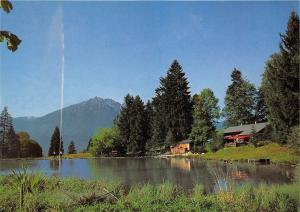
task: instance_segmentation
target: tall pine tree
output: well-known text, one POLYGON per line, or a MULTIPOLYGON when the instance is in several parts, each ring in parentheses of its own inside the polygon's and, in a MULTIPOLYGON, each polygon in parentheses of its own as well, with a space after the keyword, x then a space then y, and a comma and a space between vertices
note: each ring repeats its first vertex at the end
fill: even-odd
POLYGON ((269 114, 269 120, 275 132, 277 140, 285 143, 287 139, 287 135, 291 132, 292 127, 299 124, 299 63, 300 59, 299 52, 299 17, 296 12, 292 12, 287 25, 287 28, 284 34, 281 34, 280 51, 277 53, 273 54, 266 64, 262 82, 262 89, 269 114))
POLYGON ((0 158, 6 158, 19 157, 20 155, 20 142, 18 137, 15 132, 13 127, 12 118, 8 112, 7 107, 4 107, 3 111, 1 112, 0 119, 0 158))
MULTIPOLYGON (((52 135, 51 140, 50 147, 48 152, 48 156, 55 156, 59 155, 60 151, 59 149, 60 143, 61 138, 60 140, 60 138, 61 134, 60 136, 60 131, 58 127, 56 126, 52 135)), ((62 145, 60 146, 62 147, 62 145)), ((64 148, 60 148, 62 149, 64 148)))
POLYGON ((149 126, 148 121, 148 117, 145 106, 143 102, 139 96, 134 97, 128 94, 125 98, 124 104, 122 105, 120 113, 117 120, 117 125, 122 141, 122 146, 127 146, 127 152, 132 153, 137 153, 144 154, 149 132, 148 129, 149 126))
POLYGON ((257 92, 256 99, 255 117, 255 121, 259 123, 268 121, 267 120, 268 110, 266 105, 265 102, 264 96, 262 91, 260 87, 257 92))
POLYGON ((247 124, 251 123, 255 121, 255 101, 256 91, 255 86, 248 81, 243 78, 241 72, 235 68, 234 69, 231 75, 231 79, 232 83, 228 87, 226 92, 225 101, 225 106, 223 110, 223 115, 226 119, 225 124, 227 126, 231 126, 243 124, 247 124))
POLYGON ((152 105, 152 109, 151 128, 151 133, 150 142, 152 147, 163 147, 165 144, 165 140, 167 132, 166 131, 164 115, 165 115, 163 106, 162 102, 162 98, 159 92, 156 92, 156 96, 153 98, 152 105))
POLYGON ((183 139, 187 139, 191 129, 192 119, 192 105, 190 93, 187 79, 180 64, 179 64, 177 60, 174 60, 169 69, 167 73, 166 77, 160 79, 160 87, 156 89, 156 95, 153 99, 155 109, 154 110, 155 114, 153 115, 157 125, 154 127, 153 136, 157 136, 159 140, 165 140, 166 135, 170 131, 174 137, 174 143, 183 139), (162 130, 164 132, 158 132, 162 130), (165 138, 160 138, 162 136, 165 138))
POLYGON ((149 150, 154 147, 151 141, 152 133, 153 116, 154 112, 153 111, 153 106, 151 102, 151 101, 148 100, 145 106, 145 113, 146 121, 145 119, 146 125, 146 149, 149 150))
POLYGON ((119 130, 121 139, 125 146, 129 143, 130 133, 130 120, 132 116, 132 105, 134 101, 134 97, 128 94, 127 94, 124 99, 124 102, 121 108, 119 115, 118 115, 116 123, 119 130))
POLYGON ((76 154, 77 151, 76 150, 75 144, 73 140, 72 140, 69 145, 68 148, 68 154, 76 154))
POLYGON ((132 114, 130 118, 130 134, 128 147, 128 151, 133 153, 137 153, 144 154, 145 152, 145 148, 147 139, 147 118, 144 104, 140 97, 137 95, 134 99, 131 110, 132 114))

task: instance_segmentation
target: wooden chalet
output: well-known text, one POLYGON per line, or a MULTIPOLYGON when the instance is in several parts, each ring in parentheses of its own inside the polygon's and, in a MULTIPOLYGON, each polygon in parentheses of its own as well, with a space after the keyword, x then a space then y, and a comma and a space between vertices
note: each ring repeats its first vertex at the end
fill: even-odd
POLYGON ((268 122, 263 122, 265 123, 259 123, 244 125, 229 127, 224 130, 224 136, 225 146, 238 146, 247 144, 250 138, 259 133, 263 132, 265 129, 269 124, 268 122))
POLYGON ((191 140, 184 140, 180 142, 175 145, 171 146, 170 149, 172 154, 183 154, 188 152, 192 149, 190 148, 191 144, 191 140))

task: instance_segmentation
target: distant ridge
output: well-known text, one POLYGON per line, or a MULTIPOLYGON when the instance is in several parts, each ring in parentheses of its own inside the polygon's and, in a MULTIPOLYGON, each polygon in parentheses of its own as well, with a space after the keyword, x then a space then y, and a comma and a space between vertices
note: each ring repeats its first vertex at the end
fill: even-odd
MULTIPOLYGON (((65 152, 67 151, 67 147, 70 141, 73 139, 78 150, 82 150, 86 148, 89 139, 98 128, 111 127, 113 122, 120 110, 121 104, 111 99, 104 99, 99 97, 95 97, 85 101, 63 108, 63 130, 62 134, 64 143, 65 152)), ((41 145, 43 149, 43 154, 47 155, 51 136, 55 126, 59 126, 60 114, 60 110, 55 111, 40 117, 18 117, 13 119, 14 126, 16 131, 28 131, 33 139, 37 140, 41 145)))

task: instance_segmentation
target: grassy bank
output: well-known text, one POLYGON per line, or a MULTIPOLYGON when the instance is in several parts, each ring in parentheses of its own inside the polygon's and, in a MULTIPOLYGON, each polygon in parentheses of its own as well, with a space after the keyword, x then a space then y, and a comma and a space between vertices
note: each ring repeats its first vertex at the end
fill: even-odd
MULTIPOLYGON (((86 152, 81 152, 83 153, 69 154, 64 154, 62 157, 62 159, 80 159, 93 158, 93 157, 90 153, 86 152)), ((45 156, 47 157, 37 158, 34 159, 46 159, 48 160, 56 159, 60 158, 57 156, 53 157, 55 156, 45 156)))
POLYGON ((93 157, 90 153, 86 152, 83 153, 69 154, 67 154, 63 155, 63 158, 68 159, 80 159, 87 158, 91 158, 93 157))
MULTIPOLYGON (((24 190, 23 211, 154 211, 257 211, 296 211, 299 206, 299 193, 296 185, 268 186, 264 185, 255 188, 247 185, 237 190, 233 190, 216 194, 204 194, 202 185, 195 186, 193 193, 187 194, 180 188, 167 183, 155 186, 149 185, 142 185, 133 187, 128 192, 123 186, 96 181, 88 181, 68 178, 64 179, 55 177, 47 178, 41 175, 28 175, 23 186, 24 190)), ((17 178, 11 177, 0 177, 0 211, 13 211, 20 210, 20 183, 17 178)))
POLYGON ((216 152, 209 152, 205 154, 201 155, 190 155, 190 157, 197 157, 210 160, 225 160, 240 161, 244 161, 250 159, 270 159, 272 163, 295 164, 299 163, 300 158, 295 149, 289 148, 275 143, 271 143, 264 146, 258 147, 251 146, 231 147, 225 148, 220 150, 216 152))

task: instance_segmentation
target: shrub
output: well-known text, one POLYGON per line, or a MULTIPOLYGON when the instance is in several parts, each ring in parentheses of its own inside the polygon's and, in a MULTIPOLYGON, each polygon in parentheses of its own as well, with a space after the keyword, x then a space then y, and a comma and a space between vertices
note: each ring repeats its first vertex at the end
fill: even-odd
POLYGON ((211 152, 215 152, 223 148, 223 144, 218 141, 213 141, 215 140, 211 141, 205 144, 205 147, 206 151, 211 152))
POLYGON ((12 211, 10 212, 16 211, 18 203, 18 199, 15 197, 18 197, 19 194, 17 190, 13 189, 14 188, 4 187, 0 186, 0 211, 7 212, 5 211, 9 212, 12 211))
POLYGON ((220 130, 214 134, 212 140, 206 143, 205 146, 206 151, 211 152, 215 152, 223 148, 224 146, 223 134, 223 130, 220 130))
POLYGON ((260 140, 256 142, 256 147, 259 147, 267 145, 272 143, 272 141, 268 140, 260 140))
POLYGON ((123 154, 125 149, 122 143, 119 133, 118 129, 115 127, 111 127, 113 128, 105 128, 99 129, 95 135, 93 136, 89 151, 92 155, 96 156, 107 155, 113 150, 118 150, 119 154, 123 154))
POLYGON ((293 127, 291 132, 288 137, 288 144, 291 146, 298 148, 300 148, 300 126, 296 126, 294 127, 293 127))

